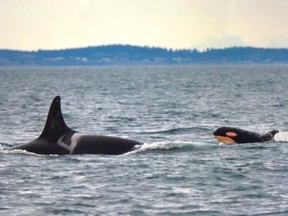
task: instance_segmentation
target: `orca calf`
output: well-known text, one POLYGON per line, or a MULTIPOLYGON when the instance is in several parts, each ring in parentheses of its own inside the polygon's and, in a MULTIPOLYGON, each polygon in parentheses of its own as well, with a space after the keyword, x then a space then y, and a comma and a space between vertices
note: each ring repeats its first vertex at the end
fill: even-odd
POLYGON ((90 135, 81 133, 73 130, 68 127, 65 122, 62 114, 60 100, 61 102, 60 96, 56 96, 53 101, 50 107, 46 123, 43 131, 41 135, 36 139, 26 144, 22 145, 12 148, 13 149, 20 149, 39 154, 56 154, 60 155, 69 154, 103 154, 116 155, 125 153, 133 150, 136 145, 140 145, 143 143, 136 141, 117 137, 96 135, 90 135))
POLYGON ((267 133, 262 135, 257 133, 237 128, 229 127, 219 127, 213 134, 216 139, 222 143, 228 144, 241 143, 252 143, 257 142, 274 141, 274 135, 278 133, 280 131, 276 130, 273 130, 267 133))

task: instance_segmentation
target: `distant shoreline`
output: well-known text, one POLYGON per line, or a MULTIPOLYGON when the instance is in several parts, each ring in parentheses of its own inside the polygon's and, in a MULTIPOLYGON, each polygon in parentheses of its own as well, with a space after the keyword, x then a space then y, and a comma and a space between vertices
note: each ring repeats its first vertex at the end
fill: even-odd
POLYGON ((244 47, 235 47, 220 49, 208 49, 205 51, 199 51, 195 49, 184 49, 176 50, 154 47, 149 47, 126 45, 108 45, 104 46, 97 46, 91 47, 55 50, 22 51, 18 50, 0 49, 0 67, 13 66, 111 66, 156 65, 174 65, 229 64, 272 64, 276 63, 284 64, 288 64, 288 49, 284 48, 266 48, 244 47))

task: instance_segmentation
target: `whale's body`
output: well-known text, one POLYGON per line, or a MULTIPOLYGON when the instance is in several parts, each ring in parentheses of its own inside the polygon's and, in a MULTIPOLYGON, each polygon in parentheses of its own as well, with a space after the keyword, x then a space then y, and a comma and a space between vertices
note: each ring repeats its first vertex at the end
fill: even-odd
POLYGON ((229 144, 240 143, 251 143, 260 142, 273 141, 274 139, 275 133, 276 135, 279 131, 278 130, 274 130, 270 131, 267 133, 262 135, 257 133, 245 130, 239 128, 229 127, 221 127, 216 130, 215 130, 213 134, 215 138, 219 141, 223 143, 229 144))
POLYGON ((20 145, 11 149, 19 149, 24 150, 38 154, 57 154, 61 155, 68 154, 105 154, 116 155, 125 153, 130 151, 134 149, 137 145, 141 145, 142 143, 137 141, 118 137, 98 135, 91 135, 78 132, 73 130, 67 126, 64 120, 61 109, 61 101, 60 96, 54 97, 54 99, 50 107, 46 123, 43 131, 40 136, 36 139, 26 144, 20 145))

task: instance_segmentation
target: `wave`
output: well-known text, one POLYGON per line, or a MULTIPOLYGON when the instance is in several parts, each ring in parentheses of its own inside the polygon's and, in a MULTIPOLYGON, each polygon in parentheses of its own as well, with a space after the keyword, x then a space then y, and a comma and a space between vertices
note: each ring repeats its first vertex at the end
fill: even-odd
POLYGON ((188 128, 182 127, 184 128, 177 128, 164 130, 154 131, 145 131, 140 133, 143 134, 166 134, 170 135, 171 133, 171 135, 178 134, 185 134, 194 132, 195 134, 195 130, 197 132, 201 132, 211 130, 210 128, 196 127, 186 127, 188 128))
POLYGON ((6 143, 1 143, 0 141, 0 150, 9 148, 13 147, 13 145, 6 143))
POLYGON ((171 152, 169 153, 176 152, 181 152, 199 150, 209 149, 217 147, 217 145, 210 144, 206 143, 194 142, 182 141, 184 142, 174 141, 162 141, 164 142, 146 143, 145 143, 137 148, 133 151, 126 153, 127 154, 144 153, 148 153, 155 152, 153 153, 166 152, 171 152))

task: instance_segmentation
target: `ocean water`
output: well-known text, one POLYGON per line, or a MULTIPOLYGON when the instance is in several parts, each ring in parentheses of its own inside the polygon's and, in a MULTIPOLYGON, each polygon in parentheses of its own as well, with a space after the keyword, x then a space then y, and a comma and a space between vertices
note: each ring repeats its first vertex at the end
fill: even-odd
POLYGON ((198 65, 196 66, 152 66, 108 67, 0 68, 0 215, 176 215, 288 215, 288 209, 288 96, 288 65, 198 65), (120 156, 94 155, 69 155, 63 156, 51 155, 43 156, 20 151, 8 151, 10 147, 28 142, 39 136, 43 129, 50 104, 56 94, 62 97, 62 111, 67 124, 73 129, 88 133, 126 137, 146 143, 138 150, 120 156), (240 145, 220 145, 213 137, 213 131, 219 126, 233 126, 261 133, 274 129, 280 130, 276 142, 259 143, 240 145))

